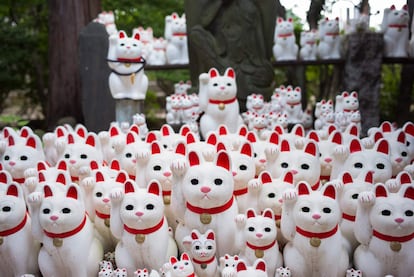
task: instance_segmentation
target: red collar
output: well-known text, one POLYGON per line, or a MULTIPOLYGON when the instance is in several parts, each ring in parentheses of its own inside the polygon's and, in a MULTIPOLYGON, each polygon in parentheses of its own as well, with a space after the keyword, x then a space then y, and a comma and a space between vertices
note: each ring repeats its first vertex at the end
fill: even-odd
POLYGON ((198 260, 194 258, 192 260, 194 263, 202 265, 200 264, 206 264, 204 265, 212 263, 215 259, 216 257, 214 255, 208 260, 204 261, 198 260))
POLYGON ((100 213, 99 211, 95 210, 96 215, 100 218, 102 219, 106 219, 110 218, 110 214, 108 214, 100 213))
POLYGON ((209 103, 214 104, 229 104, 235 102, 237 99, 237 97, 234 97, 234 98, 226 100, 219 100, 213 99, 209 99, 209 103))
POLYGON ((316 43, 313 41, 307 41, 306 44, 313 45, 316 43))
POLYGON ((221 206, 213 208, 208 208, 206 209, 194 206, 187 202, 186 205, 189 210, 195 213, 200 214, 206 213, 209 214, 217 214, 225 211, 231 207, 233 203, 234 199, 234 197, 230 197, 232 198, 225 204, 221 206))
POLYGON ((187 276, 185 277, 196 277, 195 273, 193 273, 187 276))
POLYGON ((338 229, 338 225, 336 225, 331 231, 320 233, 315 233, 304 230, 296 226, 296 232, 306 237, 311 238, 315 237, 320 239, 324 239, 332 236, 336 233, 338 229))
POLYGON ((170 196, 172 192, 171 190, 169 191, 164 191, 163 189, 162 194, 164 196, 170 196))
POLYGON ((61 239, 66 238, 72 236, 76 234, 80 231, 82 230, 86 223, 87 217, 86 213, 85 213, 83 221, 81 222, 79 226, 72 230, 67 232, 61 233, 52 233, 45 230, 44 231, 44 232, 48 237, 53 238, 59 238, 61 239))
POLYGON ((253 245, 248 242, 246 242, 246 245, 250 248, 254 250, 265 250, 269 249, 275 245, 276 244, 276 240, 273 241, 273 242, 268 245, 263 246, 259 246, 253 245))
POLYGON ((409 241, 413 239, 414 237, 414 233, 411 234, 406 236, 399 237, 386 235, 378 232, 379 231, 373 230, 373 235, 378 238, 382 240, 384 240, 390 242, 400 242, 400 243, 409 241))
POLYGON ((13 178, 13 181, 18 183, 19 184, 24 184, 25 180, 25 178, 13 178))
POLYGON ((136 58, 117 58, 118 63, 119 62, 128 63, 138 63, 142 61, 142 58, 140 57, 136 58))
POLYGON ((79 181, 79 177, 73 176, 71 176, 71 181, 74 182, 78 182, 79 181))
POLYGON ((129 178, 135 181, 136 177, 135 175, 129 175, 129 178))
POLYGON ((187 33, 181 32, 177 32, 172 34, 174 35, 172 36, 187 36, 187 33))
POLYGON ((391 24, 389 25, 388 26, 388 27, 393 28, 405 28, 409 27, 405 24, 391 24))
POLYGON ((158 230, 163 226, 164 222, 164 216, 159 223, 152 227, 145 229, 136 229, 129 227, 128 226, 124 224, 124 229, 128 232, 135 235, 139 234, 143 234, 144 235, 152 233, 158 230))
POLYGON ((274 215, 275 222, 277 220, 281 220, 282 216, 283 215, 279 214, 281 215, 275 214, 274 215))
POLYGON ((297 102, 295 103, 285 103, 288 105, 292 107, 297 106, 295 105, 300 105, 301 103, 302 102, 297 102))
POLYGON ((342 218, 350 221, 354 222, 356 218, 356 216, 351 215, 344 213, 342 214, 342 218))
POLYGON ((352 112, 355 110, 347 109, 343 109, 343 112, 349 112, 347 113, 352 112))
POLYGON ((329 32, 324 35, 331 36, 337 36, 340 34, 337 32, 329 32))
POLYGON ((325 175, 321 175, 320 178, 320 180, 327 181, 329 181, 330 180, 330 176, 329 175, 323 176, 325 175))
POLYGON ((294 35, 292 34, 294 33, 290 33, 286 34, 279 34, 278 37, 282 38, 286 38, 294 35))
POLYGON ((242 189, 236 190, 234 190, 233 194, 234 196, 238 196, 246 194, 248 192, 248 188, 247 187, 242 189))
POLYGON ((311 187, 312 190, 315 191, 319 189, 320 185, 320 181, 319 181, 312 186, 311 187))
POLYGON ((24 217, 20 224, 10 229, 2 231, 0 231, 0 236, 3 237, 8 236, 14 234, 22 229, 25 225, 27 221, 27 212, 26 212, 24 217))
POLYGON ((267 127, 254 127, 255 130, 259 131, 264 129, 267 127))

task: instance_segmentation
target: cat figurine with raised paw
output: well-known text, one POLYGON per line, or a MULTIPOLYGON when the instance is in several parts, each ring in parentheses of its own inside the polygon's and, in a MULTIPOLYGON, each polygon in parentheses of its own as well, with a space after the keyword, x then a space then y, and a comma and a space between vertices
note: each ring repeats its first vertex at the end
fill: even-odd
POLYGON ((384 35, 384 57, 408 57, 409 33, 409 22, 410 18, 407 5, 405 5, 399 10, 393 5, 389 8, 384 9, 384 13, 383 20, 381 25, 381 29, 384 35))
POLYGON ((168 277, 197 277, 196 273, 195 275, 194 267, 189 256, 185 251, 181 255, 180 260, 175 256, 171 256, 168 263, 164 264, 163 268, 165 272, 165 276, 168 277))
POLYGON ((274 39, 273 54, 276 61, 291 60, 296 60, 298 55, 298 47, 295 40, 294 27, 292 17, 285 20, 282 17, 277 18, 274 39))

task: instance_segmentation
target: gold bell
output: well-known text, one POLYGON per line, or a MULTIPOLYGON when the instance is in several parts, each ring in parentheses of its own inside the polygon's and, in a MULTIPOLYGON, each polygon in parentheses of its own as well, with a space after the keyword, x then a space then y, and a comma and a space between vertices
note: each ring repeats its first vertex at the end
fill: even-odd
POLYGON ((391 250, 395 252, 399 252, 401 250, 402 246, 400 242, 392 241, 391 243, 390 241, 390 246, 391 250))
POLYGON ((209 224, 211 222, 212 218, 213 217, 209 214, 207 213, 204 213, 200 214, 200 222, 204 224, 209 224))
POLYGON ((165 205, 169 205, 171 202, 171 196, 167 195, 165 195, 164 197, 163 195, 163 200, 165 205))
POLYGON ((137 234, 135 237, 136 242, 140 244, 144 242, 145 240, 145 235, 143 234, 137 234))
POLYGON ((105 226, 109 228, 110 226, 110 219, 108 218, 107 217, 104 221, 105 226))
POLYGON ((219 103, 218 106, 219 110, 224 110, 225 108, 225 104, 223 103, 219 103))
POLYGON ((310 240, 310 245, 314 247, 319 247, 321 243, 321 240, 320 239, 316 237, 312 237, 310 240))
POLYGON ((63 240, 59 238, 54 238, 53 241, 53 245, 56 247, 61 247, 63 244, 63 240))
POLYGON ((264 256, 264 250, 256 249, 255 252, 255 256, 258 258, 263 258, 264 256))

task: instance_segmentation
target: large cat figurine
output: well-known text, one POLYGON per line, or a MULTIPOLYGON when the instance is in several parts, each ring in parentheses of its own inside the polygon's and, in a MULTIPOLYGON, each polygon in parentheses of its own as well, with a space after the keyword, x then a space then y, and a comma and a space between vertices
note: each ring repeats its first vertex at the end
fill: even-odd
POLYGON ((217 277, 221 275, 219 273, 218 260, 216 256, 215 257, 216 249, 215 235, 213 230, 209 230, 205 233, 201 234, 198 230, 193 229, 190 236, 185 237, 183 243, 186 249, 186 252, 188 252, 194 267, 195 272, 198 277, 217 277))
POLYGON ((282 17, 277 18, 274 39, 273 54, 276 61, 291 60, 296 60, 298 55, 298 47, 295 40, 294 27, 292 18, 288 18, 288 20, 284 20, 282 17))
MULTIPOLYGON (((189 152, 186 159, 177 159, 171 165, 174 178, 174 188, 172 192, 172 206, 177 216, 184 219, 177 227, 175 235, 177 242, 182 242, 184 237, 190 235, 193 229, 197 229, 203 233, 210 229, 214 231, 216 235, 217 251, 216 257, 220 257, 226 254, 235 255, 237 252, 234 235, 236 231, 236 224, 234 219, 238 212, 238 207, 233 195, 234 187, 234 183, 231 168, 231 161, 229 155, 226 151, 220 150, 213 162, 202 162, 198 154, 193 151, 189 152)), ((180 249, 183 249, 182 244, 180 249)))
POLYGON ((336 188, 331 184, 326 185, 317 191, 312 191, 311 187, 305 182, 300 182, 297 186, 297 190, 287 190, 283 195, 283 202, 281 228, 282 233, 289 241, 285 246, 283 252, 284 262, 285 266, 289 267, 293 276, 310 276, 314 277, 319 276, 344 276, 349 264, 349 260, 347 251, 345 247, 345 241, 339 228, 339 224, 341 220, 341 213, 337 198, 336 188))
POLYGON ((412 184, 402 186, 397 193, 390 193, 383 184, 377 184, 374 191, 364 192, 359 195, 355 229, 355 235, 357 239, 361 244, 354 252, 354 261, 355 267, 363 272, 363 276, 369 277, 389 275, 405 277, 413 276, 414 268, 414 254, 412 250, 414 246, 414 223, 413 219, 414 203, 414 188, 412 184))
POLYGON ((120 240, 117 245, 115 251, 115 257, 118 267, 127 269, 128 275, 132 275, 137 268, 144 268, 159 269, 166 263, 169 257, 177 255, 177 246, 170 233, 167 221, 164 215, 164 204, 162 198, 162 190, 160 184, 155 180, 148 184, 147 188, 138 188, 131 180, 127 180, 124 185, 124 189, 114 189, 110 194, 112 204, 110 216, 110 228, 114 236, 120 240))
POLYGON ((166 23, 166 29, 167 33, 165 37, 168 40, 166 48, 166 55, 168 64, 188 64, 189 60, 188 52, 187 39, 186 18, 185 14, 181 14, 181 18, 175 11, 168 19, 166 23))
POLYGON ((144 72, 145 61, 142 56, 143 45, 142 44, 139 33, 135 33, 133 37, 128 37, 124 31, 119 31, 118 34, 112 35, 109 38, 109 46, 107 58, 108 60, 108 64, 112 72, 109 77, 109 86, 113 99, 121 99, 125 98, 137 100, 144 100, 148 89, 148 78, 144 72))
POLYGON ((103 249, 99 240, 95 237, 93 224, 90 220, 85 209, 79 187, 67 180, 66 183, 67 189, 65 195, 61 194, 55 194, 49 185, 45 185, 43 193, 39 192, 33 192, 27 197, 32 218, 32 232, 34 237, 43 244, 38 257, 40 270, 43 276, 97 276, 99 267, 99 263, 103 257, 103 249))
POLYGON ((240 113, 239 103, 237 97, 236 75, 234 69, 228 67, 223 75, 220 75, 217 69, 211 68, 208 73, 202 73, 199 77, 199 95, 200 107, 204 112, 200 119, 200 129, 202 137, 206 138, 208 132, 217 130, 219 125, 226 125, 231 133, 235 133, 243 122, 240 113))
POLYGON ((404 5, 402 9, 399 10, 393 5, 389 8, 384 9, 384 14, 381 29, 384 35, 384 57, 407 57, 408 53, 409 37, 409 26, 408 26, 410 18, 407 5, 404 5))
POLYGON ((236 219, 240 234, 240 238, 243 243, 242 249, 239 256, 245 261, 250 264, 253 264, 256 260, 260 258, 264 260, 268 266, 267 269, 268 277, 274 277, 277 267, 283 266, 283 260, 282 255, 279 250, 279 246, 277 240, 277 228, 275 222, 273 211, 268 208, 263 211, 262 214, 257 214, 253 209, 249 209, 243 214, 238 215, 236 219))
POLYGON ((40 247, 40 243, 33 238, 31 228, 31 219, 27 211, 24 195, 20 185, 13 182, 8 185, 4 184, 7 188, 4 195, 0 195, 0 256, 2 261, 0 264, 0 271, 2 276, 20 276, 24 274, 33 274, 33 276, 40 276, 38 261, 38 255, 40 247))

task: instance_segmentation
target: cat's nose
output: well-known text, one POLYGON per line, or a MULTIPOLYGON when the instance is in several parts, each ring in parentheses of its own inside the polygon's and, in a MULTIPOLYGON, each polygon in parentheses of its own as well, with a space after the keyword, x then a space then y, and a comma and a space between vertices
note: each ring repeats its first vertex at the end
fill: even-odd
POLYGON ((206 193, 210 192, 212 190, 208 187, 204 186, 201 188, 201 192, 206 193))
POLYGON ((162 174, 166 177, 172 176, 171 175, 172 173, 168 171, 169 172, 165 172, 162 174))
POLYGON ((266 161, 266 159, 260 159, 259 162, 261 163, 265 163, 266 161))
POLYGON ((404 219, 402 218, 397 218, 396 217, 395 222, 399 223, 403 223, 404 221, 404 219))
POLYGON ((137 216, 141 216, 145 213, 139 211, 135 213, 137 216))
POLYGON ((325 162, 329 163, 333 160, 330 158, 325 158, 324 160, 325 162))
POLYGON ((317 220, 317 219, 321 218, 321 215, 317 214, 313 214, 312 217, 312 218, 317 220))
POLYGON ((257 232, 256 237, 261 238, 263 235, 264 234, 258 233, 257 232))
POLYGON ((16 163, 14 161, 10 161, 9 164, 10 166, 14 166, 16 163))
POLYGON ((223 86, 220 87, 221 90, 225 90, 225 87, 223 86))
POLYGON ((53 221, 59 220, 58 219, 59 217, 55 215, 53 215, 49 218, 53 221))
POLYGON ((238 175, 237 174, 237 172, 233 171, 232 174, 234 176, 238 175))
POLYGON ((400 157, 399 157, 394 160, 398 163, 402 162, 402 158, 400 157))
POLYGON ((71 164, 75 164, 77 162, 74 160, 70 160, 69 163, 71 164))
POLYGON ((296 170, 292 169, 291 172, 293 175, 297 174, 299 172, 296 170))
POLYGON ((105 204, 106 203, 110 202, 110 199, 109 198, 105 198, 102 200, 105 204))

